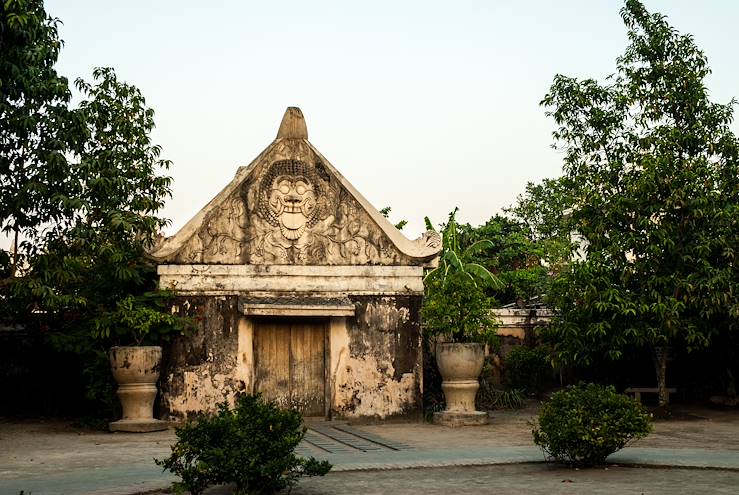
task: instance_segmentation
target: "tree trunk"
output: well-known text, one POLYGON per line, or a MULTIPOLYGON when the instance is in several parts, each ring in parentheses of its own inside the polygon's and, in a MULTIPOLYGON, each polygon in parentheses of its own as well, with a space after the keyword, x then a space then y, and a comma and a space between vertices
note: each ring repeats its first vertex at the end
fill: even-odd
POLYGON ((668 355, 668 348, 664 346, 659 346, 654 348, 654 362, 657 379, 658 393, 658 408, 665 411, 669 408, 669 395, 667 391, 666 378, 666 374, 668 355))
POLYGON ((14 238, 12 246, 12 264, 10 274, 11 278, 16 276, 16 273, 18 261, 18 242, 19 232, 16 227, 14 230, 14 238))

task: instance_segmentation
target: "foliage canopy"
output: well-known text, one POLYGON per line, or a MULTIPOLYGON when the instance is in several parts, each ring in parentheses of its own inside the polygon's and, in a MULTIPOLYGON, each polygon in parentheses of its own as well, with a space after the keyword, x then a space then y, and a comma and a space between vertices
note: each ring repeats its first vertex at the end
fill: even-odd
MULTIPOLYGON (((571 224, 584 241, 586 257, 573 261, 555 284, 552 296, 561 317, 548 334, 560 357, 565 362, 587 361, 594 352, 603 352, 616 359, 627 344, 660 348, 666 345, 705 346, 716 332, 735 329, 739 312, 739 288, 735 258, 739 244, 739 143, 729 127, 735 101, 723 105, 711 102, 703 81, 710 72, 706 58, 690 36, 678 33, 661 14, 650 14, 638 0, 627 0, 621 14, 631 43, 617 60, 617 72, 603 83, 557 75, 543 102, 559 128, 553 134, 565 157, 564 169, 571 224)), ((656 366, 661 405, 666 405, 665 380, 666 353, 657 353, 656 366)))
POLYGON ((538 300, 541 295, 547 292, 550 270, 546 263, 548 255, 544 244, 536 239, 526 224, 517 219, 499 215, 495 215, 485 223, 477 227, 466 224, 459 225, 459 244, 465 249, 480 241, 486 241, 484 245, 470 255, 470 259, 483 267, 496 276, 500 283, 496 285, 487 284, 485 292, 494 299, 497 306, 514 303, 525 303, 538 300))
POLYGON ((167 222, 156 214, 170 194, 170 178, 162 173, 171 163, 160 158, 161 148, 151 142, 150 134, 154 127, 154 114, 136 87, 119 80, 111 68, 94 69, 92 83, 78 78, 75 83, 82 100, 77 107, 70 106, 70 84, 53 70, 62 44, 57 32, 58 21, 47 14, 40 0, 10 0, 0 3, 0 147, 0 229, 13 238, 15 250, 0 253, 0 318, 21 324, 27 329, 41 331, 56 348, 81 356, 87 376, 100 382, 105 363, 105 350, 112 344, 130 344, 147 338, 149 343, 158 343, 157 336, 184 329, 186 323, 170 315, 154 315, 165 295, 145 294, 155 289, 155 265, 145 257, 145 250, 167 222), (131 311, 129 325, 120 325, 117 317, 124 307, 131 311), (136 321, 145 327, 131 328, 136 321))
POLYGON ((78 114, 72 111, 68 106, 71 95, 67 79, 57 74, 54 68, 62 43, 58 36, 59 20, 48 16, 43 7, 43 2, 35 0, 10 0, 0 3, 0 45, 2 52, 0 59, 0 230, 11 237, 16 247, 14 256, 4 256, 0 261, 7 276, 23 263, 23 254, 33 253, 45 227, 55 223, 63 223, 74 205, 69 201, 75 185, 69 180, 72 165, 65 154, 81 139, 83 128, 78 114))

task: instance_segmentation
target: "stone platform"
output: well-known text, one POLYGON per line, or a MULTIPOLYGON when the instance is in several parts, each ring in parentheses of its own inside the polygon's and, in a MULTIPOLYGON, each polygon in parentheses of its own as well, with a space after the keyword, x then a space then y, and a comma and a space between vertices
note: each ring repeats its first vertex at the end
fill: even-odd
POLYGON ((482 411, 462 412, 442 411, 434 413, 433 418, 433 423, 439 425, 451 427, 474 426, 480 426, 488 424, 488 413, 482 411))
POLYGON ((121 420, 109 423, 109 430, 112 432, 120 432, 143 433, 153 432, 166 430, 170 427, 170 422, 154 419, 150 420, 121 420))

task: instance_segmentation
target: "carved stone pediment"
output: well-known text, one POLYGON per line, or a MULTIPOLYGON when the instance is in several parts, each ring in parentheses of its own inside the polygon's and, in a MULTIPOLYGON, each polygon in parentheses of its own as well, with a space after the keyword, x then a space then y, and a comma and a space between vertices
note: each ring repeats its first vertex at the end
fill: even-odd
POLYGON ((299 109, 289 108, 284 117, 276 140, 246 169, 240 169, 234 180, 176 235, 157 244, 151 255, 159 261, 178 264, 333 265, 400 265, 423 264, 436 257, 442 246, 437 233, 427 233, 416 241, 409 241, 370 205, 307 140, 307 130, 299 109))

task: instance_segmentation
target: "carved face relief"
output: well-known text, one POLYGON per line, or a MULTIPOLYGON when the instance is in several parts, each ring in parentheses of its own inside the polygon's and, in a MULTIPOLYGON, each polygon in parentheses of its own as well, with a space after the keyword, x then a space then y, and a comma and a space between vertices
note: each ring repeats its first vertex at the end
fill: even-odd
POLYGON ((284 237, 290 240, 296 240, 302 236, 309 220, 313 216, 316 206, 316 198, 313 186, 306 177, 298 176, 278 176, 273 180, 269 200, 269 207, 273 213, 280 221, 280 230, 284 237))
POLYGON ((318 220, 318 200, 321 193, 320 185, 316 173, 302 162, 294 160, 277 161, 272 164, 260 183, 259 215, 274 227, 278 227, 282 236, 289 241, 296 241, 304 235, 306 228, 314 226, 318 220))

